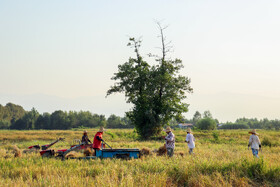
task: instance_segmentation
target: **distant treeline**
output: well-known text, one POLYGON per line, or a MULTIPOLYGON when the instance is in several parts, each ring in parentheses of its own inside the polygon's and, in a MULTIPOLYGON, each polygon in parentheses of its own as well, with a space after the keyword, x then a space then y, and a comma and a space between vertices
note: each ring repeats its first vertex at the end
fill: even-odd
MULTIPOLYGON (((216 121, 217 127, 217 129, 265 129, 276 130, 280 130, 280 120, 277 119, 273 120, 269 120, 266 118, 259 120, 256 118, 248 118, 242 117, 244 118, 239 118, 234 122, 219 123, 218 119, 213 119, 211 112, 208 110, 209 111, 205 111, 202 115, 199 111, 196 111, 192 119, 189 120, 185 119, 184 122, 186 123, 190 123, 194 124, 194 127, 199 128, 201 128, 199 124, 202 120, 207 121, 205 122, 211 121, 211 119, 216 121), (204 120, 205 118, 208 120, 204 120)), ((205 127, 204 129, 208 129, 209 128, 205 127)), ((207 124, 206 122, 206 127, 209 123, 207 124)))
POLYGON ((52 113, 45 113, 41 114, 34 108, 30 111, 25 111, 22 106, 17 105, 9 103, 4 106, 0 105, 0 129, 17 129, 21 130, 30 129, 60 129, 85 128, 92 128, 102 126, 109 128, 133 128, 133 127, 127 117, 120 117, 113 114, 106 119, 105 115, 92 114, 91 112, 87 111, 83 111, 77 112, 73 111, 67 112, 59 110, 52 113))
POLYGON ((267 129, 276 130, 280 130, 280 120, 269 120, 266 118, 259 120, 256 118, 238 118, 234 123, 230 122, 228 122, 217 128, 220 129, 267 129))
MULTIPOLYGON (((34 108, 30 111, 25 111, 22 106, 13 104, 14 103, 9 103, 4 106, 0 105, 0 129, 18 129, 22 130, 29 129, 61 129, 84 128, 92 128, 96 127, 103 126, 107 128, 134 128, 134 127, 128 117, 120 117, 113 114, 106 119, 105 115, 94 114, 88 111, 78 111, 80 112, 72 111, 67 112, 59 110, 52 113, 45 113, 41 114, 34 108)), ((218 125, 219 121, 215 119, 218 129, 263 129, 280 130, 280 120, 269 120, 266 118, 259 120, 256 118, 240 118, 233 122, 227 122, 222 125, 218 125)), ((197 110, 192 120, 184 119, 178 121, 174 119, 169 123, 173 128, 178 127, 178 123, 191 123, 195 126, 198 121, 207 118, 213 119, 210 111, 205 111, 202 116, 197 110)))

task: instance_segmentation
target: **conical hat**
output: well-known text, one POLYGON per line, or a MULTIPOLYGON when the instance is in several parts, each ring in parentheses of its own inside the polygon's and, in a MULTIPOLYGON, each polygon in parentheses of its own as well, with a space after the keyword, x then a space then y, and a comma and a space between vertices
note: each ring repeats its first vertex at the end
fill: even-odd
POLYGON ((192 133, 191 128, 188 128, 186 132, 191 133, 192 133))
POLYGON ((97 131, 99 132, 103 132, 107 130, 103 128, 105 127, 99 127, 101 128, 97 131))
POLYGON ((168 132, 172 131, 172 130, 169 126, 164 130, 162 131, 168 132))
POLYGON ((257 134, 256 129, 254 129, 248 132, 251 134, 255 134, 258 135, 258 132, 257 134))

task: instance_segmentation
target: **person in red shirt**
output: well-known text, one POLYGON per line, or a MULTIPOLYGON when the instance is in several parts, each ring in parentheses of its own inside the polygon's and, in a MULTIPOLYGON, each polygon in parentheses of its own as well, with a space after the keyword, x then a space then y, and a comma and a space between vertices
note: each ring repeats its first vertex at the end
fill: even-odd
POLYGON ((100 128, 96 134, 95 135, 93 141, 93 148, 95 151, 95 156, 96 154, 96 150, 100 150, 101 148, 101 144, 103 140, 102 138, 103 132, 106 130, 102 127, 100 127, 100 128))

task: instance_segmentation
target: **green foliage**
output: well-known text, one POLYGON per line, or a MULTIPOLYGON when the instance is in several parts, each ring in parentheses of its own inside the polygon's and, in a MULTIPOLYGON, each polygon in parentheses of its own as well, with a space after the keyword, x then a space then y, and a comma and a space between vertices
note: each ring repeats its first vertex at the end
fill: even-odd
POLYGON ((200 120, 202 117, 199 111, 196 111, 193 117, 193 123, 196 124, 198 120, 200 120))
POLYGON ((248 125, 251 129, 271 129, 271 130, 275 129, 279 129, 280 127, 280 121, 276 119, 277 120, 269 120, 266 118, 259 120, 256 118, 250 118, 252 119, 246 118, 240 118, 235 121, 236 124, 244 124, 248 125))
MULTIPOLYGON (((88 111, 84 111, 76 112, 74 111, 66 112, 59 110, 56 111, 51 114, 47 113, 39 114, 34 108, 30 111, 26 111, 24 115, 20 118, 14 121, 8 122, 0 119, 0 129, 3 128, 17 129, 21 130, 26 129, 67 129, 84 127, 85 128, 91 128, 101 126, 106 126, 107 121, 104 115, 93 114, 88 111)), ((127 120, 124 122, 128 123, 127 120)))
POLYGON ((264 161, 263 158, 261 158, 254 162, 250 162, 247 160, 243 160, 242 165, 246 171, 246 175, 248 175, 248 177, 253 179, 256 180, 262 181, 266 178, 265 177, 267 170, 267 165, 264 161))
POLYGON ((9 128, 11 124, 10 121, 2 120, 0 120, 0 129, 8 129, 9 128))
POLYGON ((215 141, 218 142, 219 140, 219 133, 217 132, 213 132, 212 135, 215 141))
POLYGON ((112 132, 108 132, 110 131, 106 132, 106 134, 110 135, 112 139, 113 137, 113 140, 116 136, 116 134, 112 132))
POLYGON ((124 122, 120 120, 122 119, 121 118, 113 114, 112 115, 111 114, 107 120, 107 126, 105 127, 110 128, 121 128, 119 127, 124 126, 124 122))
MULTIPOLYGON (((138 133, 143 138, 148 138, 159 133, 162 127, 175 117, 179 119, 182 113, 187 111, 188 104, 182 103, 182 100, 186 98, 185 93, 193 91, 190 85, 190 79, 186 77, 178 75, 179 71, 183 66, 181 60, 177 59, 173 60, 166 60, 165 56, 167 52, 164 49, 165 44, 163 41, 163 56, 156 59, 157 65, 150 66, 139 53, 139 49, 141 45, 141 41, 130 38, 128 45, 133 47, 136 54, 136 58, 129 58, 129 61, 123 64, 118 66, 118 72, 111 78, 116 81, 119 81, 107 91, 107 96, 113 93, 124 92, 128 103, 133 103, 133 109, 129 112, 127 114, 138 133)), ((161 36, 164 37, 161 28, 161 36)))
POLYGON ((264 137, 261 143, 263 146, 267 146, 271 147, 272 146, 272 142, 271 141, 268 137, 264 137))
POLYGON ((249 125, 245 124, 241 124, 231 123, 225 123, 227 124, 224 124, 218 128, 221 129, 249 129, 250 128, 249 125))
POLYGON ((197 123, 196 125, 199 129, 204 130, 212 130, 216 129, 216 121, 214 119, 208 118, 202 118, 204 119, 200 119, 197 123))
POLYGON ((10 103, 7 103, 6 106, 2 106, 0 103, 0 121, 10 121, 11 123, 21 118, 25 115, 25 110, 21 106, 10 103))
POLYGON ((211 118, 212 119, 213 118, 211 113, 208 109, 207 111, 204 111, 203 116, 203 118, 211 118))
POLYGON ((32 108, 32 110, 28 112, 26 112, 24 116, 11 125, 10 129, 21 129, 19 130, 28 129, 33 129, 35 128, 35 124, 37 119, 39 116, 39 114, 37 110, 34 109, 36 108, 32 108))

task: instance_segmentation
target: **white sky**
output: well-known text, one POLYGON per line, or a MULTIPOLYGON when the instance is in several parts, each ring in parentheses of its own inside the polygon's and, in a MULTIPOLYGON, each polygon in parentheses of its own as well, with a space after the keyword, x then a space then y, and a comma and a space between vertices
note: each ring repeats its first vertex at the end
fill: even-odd
POLYGON ((141 51, 147 61, 151 61, 146 54, 159 52, 156 47, 160 46, 157 27, 154 20, 162 20, 163 25, 170 25, 165 33, 174 47, 174 52, 169 56, 182 59, 185 67, 181 73, 191 78, 194 93, 185 101, 190 104, 189 111, 185 116, 190 119, 196 110, 201 111, 210 110, 214 117, 222 121, 233 121, 239 117, 251 117, 275 119, 280 117, 278 109, 280 105, 280 52, 280 1, 276 0, 265 1, 261 0, 185 0, 155 0, 151 1, 145 0, 140 1, 118 0, 97 1, 93 0, 75 1, 70 0, 50 1, 40 1, 0 0, 0 104, 4 105, 9 102, 21 105, 28 111, 34 106, 40 113, 58 110, 89 110, 94 113, 109 115, 114 114, 122 116, 131 107, 125 103, 123 94, 112 95, 105 99, 106 92, 113 83, 110 79, 117 70, 117 65, 125 62, 129 57, 134 55, 133 51, 126 46, 129 36, 143 37, 143 43, 141 51))

